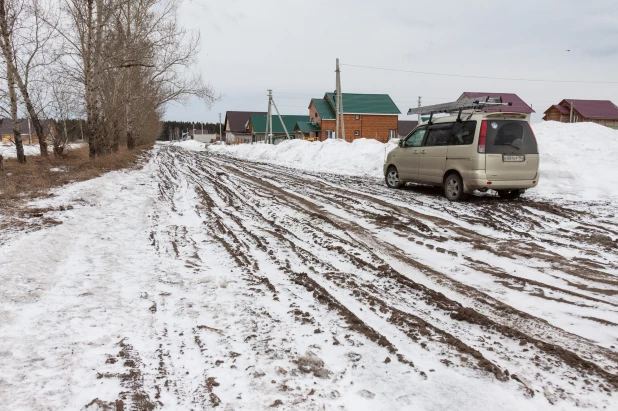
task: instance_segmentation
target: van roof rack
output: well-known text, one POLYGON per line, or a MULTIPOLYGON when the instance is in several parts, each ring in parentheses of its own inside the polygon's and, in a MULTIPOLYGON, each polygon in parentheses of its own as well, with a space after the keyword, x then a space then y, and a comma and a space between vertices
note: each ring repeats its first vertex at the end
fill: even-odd
POLYGON ((501 97, 491 98, 488 96, 483 97, 471 98, 453 102, 414 108, 409 108, 407 115, 418 114, 426 114, 449 113, 461 110, 467 110, 471 109, 480 111, 487 106, 505 105, 512 106, 512 102, 506 103, 503 102, 501 97))
POLYGON ((449 113, 458 112, 458 121, 460 121, 462 110, 469 110, 482 111, 487 106, 507 105, 512 107, 512 102, 504 103, 501 97, 496 97, 492 98, 488 96, 484 96, 485 97, 470 98, 458 101, 409 109, 407 113, 408 115, 417 114, 421 115, 428 114, 430 115, 429 124, 432 124, 432 119, 434 114, 443 113, 449 113))

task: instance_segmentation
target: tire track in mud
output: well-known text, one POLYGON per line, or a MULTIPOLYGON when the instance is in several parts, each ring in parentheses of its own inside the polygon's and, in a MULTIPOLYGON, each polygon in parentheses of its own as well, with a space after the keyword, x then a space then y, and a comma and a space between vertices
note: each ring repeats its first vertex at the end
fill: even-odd
MULTIPOLYGON (((294 353, 285 352, 285 346, 273 349, 269 335, 274 329, 290 321, 314 327, 331 338, 333 346, 345 341, 371 340, 425 379, 432 370, 420 369, 407 347, 414 344, 438 358, 447 366, 488 373, 500 381, 528 377, 533 387, 574 403, 580 393, 618 389, 615 373, 618 358, 610 351, 507 305, 479 290, 459 282, 443 273, 402 254, 397 248, 376 237, 374 230, 354 222, 354 215, 382 229, 391 229, 399 236, 437 245, 435 253, 452 258, 459 257, 447 245, 455 237, 463 242, 484 237, 456 223, 394 204, 376 197, 385 195, 372 186, 363 193, 340 189, 331 184, 318 181, 319 176, 305 177, 304 173, 169 147, 158 151, 160 199, 182 217, 183 207, 174 201, 180 191, 194 192, 199 200, 193 211, 201 218, 200 227, 170 226, 163 230, 157 227, 158 216, 155 212, 151 236, 153 246, 199 273, 199 245, 193 237, 198 233, 217 243, 237 266, 248 297, 292 301, 285 317, 267 309, 255 312, 256 326, 240 342, 261 355, 295 359, 294 353), (325 311, 336 313, 339 323, 350 332, 343 337, 321 321, 325 311), (413 268, 427 280, 418 282, 403 273, 401 267, 413 268), (346 218, 330 211, 336 207, 350 215, 346 218), (309 298, 318 303, 314 308, 306 303, 309 298), (264 267, 276 267, 277 274, 264 267)), ((179 400, 188 396, 203 407, 220 405, 220 387, 212 370, 205 370, 200 386, 184 384, 176 358, 189 348, 173 347, 169 316, 157 320, 155 334, 161 340, 157 384, 143 389, 157 407, 158 394, 165 391, 179 400)), ((205 325, 193 330, 182 343, 199 348, 194 360, 215 361, 207 334, 218 334, 205 325)), ((563 292, 571 297, 597 304, 608 303, 585 290, 580 293, 568 288, 529 281, 529 285, 563 292)), ((283 383, 281 397, 297 404, 310 399, 312 394, 302 396, 287 390, 294 380, 288 373, 291 382, 283 383)), ((165 315, 174 297, 160 293, 153 316, 165 315)), ((518 278, 496 268, 497 279, 517 283, 518 278)), ((233 365, 250 364, 242 357, 224 360, 233 365)), ((258 382, 262 371, 248 368, 258 382)), ((482 271, 474 261, 468 261, 471 270, 482 271)), ((168 273, 165 281, 183 281, 168 273)), ((414 200, 419 206, 428 207, 423 200, 414 200)), ((604 264, 593 268, 603 274, 604 264)))
MULTIPOLYGON (((577 257, 565 265, 562 255, 550 251, 532 241, 522 242, 519 238, 514 241, 501 239, 496 240, 431 215, 425 215, 427 221, 433 222, 437 228, 443 228, 450 232, 449 238, 453 241, 473 244, 473 250, 483 250, 503 258, 515 259, 517 256, 525 259, 534 259, 551 264, 552 268, 568 275, 560 278, 565 286, 597 294, 601 296, 618 294, 618 288, 606 287, 616 285, 617 277, 597 269, 606 267, 599 263, 593 263, 588 259, 577 257), (598 287, 580 283, 577 279, 600 283, 598 287)), ((305 190, 306 186, 301 188, 306 196, 319 198, 334 205, 345 209, 347 213, 356 215, 371 222, 377 226, 392 229, 396 235, 413 239, 419 244, 418 239, 441 242, 448 240, 443 236, 435 236, 436 230, 431 230, 418 219, 424 214, 360 193, 355 200, 347 188, 337 188, 337 194, 332 194, 333 189, 332 185, 319 182, 308 185, 310 187, 316 184, 317 188, 305 190), (356 209, 355 205, 362 205, 359 198, 366 202, 373 201, 371 205, 377 212, 356 209), (385 215, 378 212, 389 213, 385 215), (393 217, 393 213, 399 217, 393 217)), ((286 186, 298 185, 294 176, 284 172, 283 176, 274 173, 272 179, 286 186)), ((548 290, 573 295, 574 291, 567 288, 547 285, 548 290)), ((598 297, 577 293, 577 297, 597 301, 598 297)), ((444 248, 438 246, 438 251, 445 252, 444 248)), ((261 172, 265 172, 263 166, 258 166, 261 172)), ((617 269, 613 264, 606 268, 617 269)), ((544 283, 536 283, 537 287, 544 283)))
MULTIPOLYGON (((177 168, 173 178, 169 178, 164 171, 161 180, 162 196, 172 202, 171 207, 182 215, 182 207, 178 207, 174 204, 175 190, 184 190, 183 178, 192 185, 200 201, 195 211, 203 218, 203 233, 220 245, 241 270, 241 277, 250 291, 260 298, 272 295, 273 300, 278 301, 282 293, 288 297, 304 287, 291 277, 287 278, 289 284, 279 284, 276 288, 267 276, 259 275, 260 265, 254 255, 257 249, 283 270, 289 270, 290 263, 279 259, 272 251, 270 233, 266 228, 255 232, 245 227, 247 220, 239 218, 230 212, 240 203, 237 195, 218 182, 221 174, 196 174, 197 166, 183 158, 167 159, 163 162, 174 163, 177 168), (173 183, 174 178, 179 180, 173 183)), ((174 375, 174 363, 166 363, 172 359, 161 360, 161 367, 166 378, 163 390, 169 391, 173 385, 173 393, 180 400, 190 394, 194 396, 193 403, 212 406, 218 405, 221 401, 213 391, 216 385, 206 383, 197 388, 192 394, 184 387, 178 387, 175 382, 182 379, 174 375)), ((268 325, 264 327, 244 327, 254 331, 243 340, 253 350, 264 355, 273 355, 273 348, 270 344, 272 329, 284 319, 274 313, 263 310, 252 315, 257 318, 265 318, 268 325)), ((167 230, 171 244, 159 248, 166 248, 169 257, 183 259, 193 252, 189 246, 195 246, 194 241, 185 241, 185 244, 175 244, 178 232, 185 233, 184 237, 189 238, 196 233, 183 227, 170 226, 167 230)), ((360 338, 352 336, 357 333, 366 337, 371 341, 375 341, 376 332, 361 322, 352 320, 353 314, 346 310, 345 306, 340 306, 338 312, 342 322, 350 327, 350 335, 346 335, 346 340, 353 345, 360 338)), ((307 308, 293 301, 288 312, 288 321, 319 325, 307 308)), ((319 387, 314 387, 304 398, 293 392, 290 402, 299 403, 310 401, 308 396, 312 396, 319 387)), ((202 352, 206 352, 209 348, 196 333, 195 342, 202 352)), ((167 328, 163 333, 156 331, 159 339, 163 338, 164 345, 174 345, 167 338, 167 328)), ((398 354, 398 358, 405 366, 409 365, 422 375, 422 371, 415 368, 402 354, 398 354)), ((251 215, 270 227, 270 221, 257 214, 251 215)), ((297 356, 288 349, 274 355, 297 356)), ((332 327, 322 324, 316 331, 326 332, 332 327)), ((254 378, 259 379, 265 374, 256 369, 254 378)), ((204 377, 207 381, 214 381, 213 376, 205 373, 204 377)), ((163 239, 155 235, 156 240, 152 243, 162 243, 163 239)), ((284 384, 281 389, 285 392, 291 389, 284 384)), ((319 375, 329 372, 318 369, 319 375)), ((296 373, 292 369, 290 381, 296 373)), ((383 336, 377 341, 386 341, 383 336)), ((318 311, 316 318, 322 318, 318 311)))
MULTIPOLYGON (((572 354, 579 360, 575 361, 571 361, 570 365, 586 369, 590 368, 601 376, 602 379, 612 382, 613 380, 613 376, 603 370, 595 364, 590 365, 576 355, 565 350, 565 352, 558 350, 557 356, 562 358, 563 360, 567 358, 567 357, 572 358, 572 354)), ((244 174, 243 175, 241 171, 240 178, 251 181, 255 183, 259 183, 262 191, 267 192, 275 188, 280 196, 284 198, 290 194, 281 190, 269 184, 264 185, 264 182, 249 175, 244 174)), ((315 208, 314 204, 303 199, 298 198, 294 198, 294 201, 288 204, 287 205, 297 210, 300 208, 301 210, 309 205, 310 208, 315 208)), ((467 315, 465 315, 458 311, 458 312, 453 315, 461 317, 456 319, 465 319, 468 317, 474 317, 474 315, 471 315, 469 310, 467 315)), ((551 354, 552 351, 556 351, 555 349, 549 346, 545 346, 541 343, 541 350, 551 354)), ((472 311, 473 314, 477 315, 476 321, 471 321, 472 323, 479 322, 478 317, 480 314, 473 310, 472 311)), ((489 321, 491 326, 495 327, 498 325, 495 323, 491 324, 491 321, 483 319, 482 324, 487 325, 484 321, 489 321)), ((208 164, 207 162, 201 165, 203 169, 206 165, 209 168, 213 166, 213 163, 208 164)), ((507 331, 503 328, 501 331, 507 334, 513 334, 513 331, 507 331)), ((228 167, 224 167, 230 172, 236 172, 228 167)), ((324 219, 323 217, 318 214, 318 215, 312 217, 324 219)), ((521 316, 526 317, 523 313, 516 313, 521 316)), ((224 175, 217 171, 218 176, 224 175)), ((241 202, 242 204, 243 199, 238 198, 241 202)), ((332 223, 332 221, 325 221, 328 223, 332 223)), ((277 196, 274 195, 270 198, 274 198, 277 196)), ((247 165, 242 165, 244 169, 247 165)), ((229 206, 233 203, 228 202, 229 206)), ((221 166, 221 165, 217 160, 218 165, 221 166)), ((570 362, 565 361, 568 365, 570 362)), ((503 309, 506 307, 498 307, 503 309)), ((520 337, 523 335, 519 334, 518 336, 520 337)), ((487 298, 487 295, 482 297, 487 298)), ((308 210, 303 210, 306 212, 308 210)), ((246 199, 243 200, 246 202, 246 199)), ((555 352, 552 354, 556 354, 555 352)))

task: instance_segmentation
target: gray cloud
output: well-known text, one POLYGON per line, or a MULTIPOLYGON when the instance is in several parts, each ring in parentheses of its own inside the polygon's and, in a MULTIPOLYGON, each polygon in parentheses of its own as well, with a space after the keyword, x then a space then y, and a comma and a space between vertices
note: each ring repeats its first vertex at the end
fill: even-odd
MULTIPOLYGON (((305 113, 310 96, 318 97, 334 88, 334 68, 336 56, 344 63, 421 71, 495 77, 618 81, 615 68, 618 63, 617 29, 618 11, 614 0, 589 0, 585 8, 577 0, 521 0, 517 2, 489 2, 482 0, 426 2, 403 0, 314 0, 310 2, 283 0, 201 0, 183 3, 181 20, 188 27, 201 31, 203 43, 199 60, 204 77, 225 97, 209 110, 194 100, 185 108, 169 107, 166 118, 214 121, 227 110, 262 110, 266 108, 266 89, 272 87, 281 110, 292 114, 305 113), (206 13, 199 5, 208 7, 206 13)), ((537 83, 444 77, 372 70, 342 66, 342 84, 344 91, 389 93, 400 106, 402 113, 420 94, 427 103, 455 99, 464 91, 516 92, 539 112, 565 97, 611 99, 618 103, 618 86, 572 83, 537 83)))

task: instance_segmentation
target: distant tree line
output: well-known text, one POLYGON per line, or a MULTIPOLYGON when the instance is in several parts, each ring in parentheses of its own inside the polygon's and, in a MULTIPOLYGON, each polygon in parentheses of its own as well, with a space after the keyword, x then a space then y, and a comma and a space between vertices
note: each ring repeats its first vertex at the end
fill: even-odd
MULTIPOLYGON (((172 121, 164 121, 162 124, 162 132, 159 139, 166 141, 170 139, 170 135, 175 136, 179 136, 183 133, 191 132, 194 129, 196 133, 201 133, 203 126, 204 133, 211 134, 219 134, 219 123, 186 122, 172 121)), ((223 130, 223 125, 220 129, 223 130)))

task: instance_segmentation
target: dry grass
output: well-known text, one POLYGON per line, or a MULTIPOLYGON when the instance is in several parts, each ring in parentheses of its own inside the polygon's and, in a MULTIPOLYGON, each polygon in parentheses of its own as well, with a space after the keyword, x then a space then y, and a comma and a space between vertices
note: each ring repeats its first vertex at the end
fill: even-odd
POLYGON ((86 180, 97 177, 106 172, 136 166, 142 154, 152 146, 143 146, 138 149, 132 150, 122 149, 117 153, 101 158, 89 159, 88 149, 86 145, 66 152, 64 158, 55 158, 52 154, 47 158, 36 156, 27 156, 27 164, 20 164, 14 159, 4 159, 4 173, 0 171, 0 206, 4 207, 10 203, 20 200, 34 198, 48 193, 51 188, 74 182, 86 180), (50 171, 53 169, 59 169, 62 171, 50 171))

